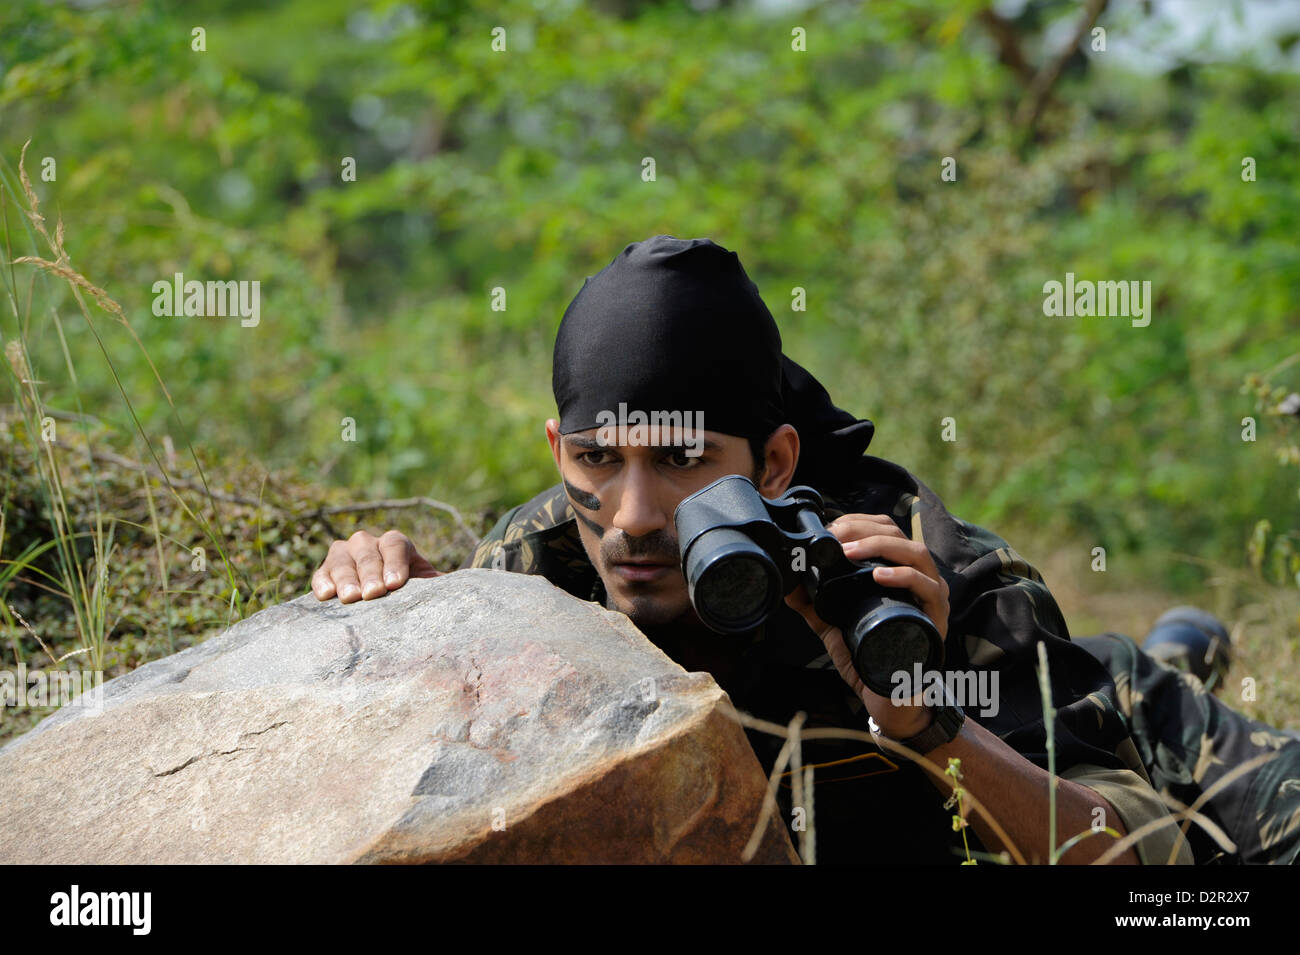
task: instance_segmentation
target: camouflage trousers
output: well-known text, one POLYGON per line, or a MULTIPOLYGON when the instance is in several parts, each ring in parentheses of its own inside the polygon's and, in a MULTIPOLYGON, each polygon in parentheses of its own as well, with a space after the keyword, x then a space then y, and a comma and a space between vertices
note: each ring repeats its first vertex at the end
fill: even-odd
POLYGON ((1131 638, 1115 633, 1073 638, 1108 668, 1114 680, 1121 712, 1130 724, 1130 734, 1156 791, 1186 806, 1202 801, 1198 810, 1235 845, 1229 851, 1196 822, 1182 823, 1197 864, 1292 864, 1300 861, 1300 734, 1276 729, 1238 713, 1209 692, 1197 677, 1161 663, 1144 653, 1131 638), (1222 783, 1235 768, 1255 758, 1262 764, 1222 783))

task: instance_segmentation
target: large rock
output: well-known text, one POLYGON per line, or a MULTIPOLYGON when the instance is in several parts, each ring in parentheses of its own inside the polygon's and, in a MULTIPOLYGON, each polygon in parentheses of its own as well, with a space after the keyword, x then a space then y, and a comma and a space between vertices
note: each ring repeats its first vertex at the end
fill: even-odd
MULTIPOLYGON (((308 595, 260 612, 217 637, 104 684, 101 715, 67 706, 0 751, 0 862, 76 863, 325 862, 738 862, 757 818, 766 781, 740 727, 719 709, 726 696, 707 674, 685 672, 645 638, 625 616, 573 598, 539 577, 486 570, 465 570, 431 579, 415 579, 381 599, 346 605, 308 595)), ((773 818, 755 861, 798 862, 784 827, 773 818)))

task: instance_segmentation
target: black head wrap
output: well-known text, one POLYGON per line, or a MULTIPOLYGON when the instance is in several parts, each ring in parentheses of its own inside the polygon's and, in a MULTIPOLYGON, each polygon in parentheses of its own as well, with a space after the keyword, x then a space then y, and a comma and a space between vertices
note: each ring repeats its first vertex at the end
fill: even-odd
POLYGON ((791 423, 799 433, 802 448, 794 483, 830 483, 861 457, 873 437, 874 425, 833 405, 826 390, 810 373, 784 355, 778 326, 734 253, 705 238, 687 240, 661 235, 626 246, 607 267, 588 279, 564 313, 555 341, 552 384, 563 434, 597 428, 601 411, 616 414, 622 402, 629 412, 691 412, 702 417, 702 429, 747 438, 765 438, 782 423, 791 423))

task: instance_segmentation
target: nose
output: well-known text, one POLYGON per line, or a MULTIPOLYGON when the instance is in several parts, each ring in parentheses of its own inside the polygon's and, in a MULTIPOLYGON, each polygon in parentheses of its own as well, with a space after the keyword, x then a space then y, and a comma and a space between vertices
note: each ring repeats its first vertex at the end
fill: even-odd
POLYGON ((657 502, 651 468, 639 462, 630 464, 626 469, 618 507, 613 519, 613 525, 630 537, 637 538, 665 528, 668 522, 667 515, 657 502))

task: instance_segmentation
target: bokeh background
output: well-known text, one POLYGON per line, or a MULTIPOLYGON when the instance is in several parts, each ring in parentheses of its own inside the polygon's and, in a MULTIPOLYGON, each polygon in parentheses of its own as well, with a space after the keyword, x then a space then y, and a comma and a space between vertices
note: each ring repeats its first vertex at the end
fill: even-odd
POLYGON ((629 243, 660 233, 708 237, 737 252, 780 324, 787 353, 818 375, 838 405, 877 422, 871 452, 909 467, 963 519, 995 529, 1045 575, 1076 634, 1114 629, 1140 638, 1160 610, 1185 602, 1218 612, 1234 629, 1233 705, 1282 725, 1300 726, 1300 449, 1286 398, 1300 382, 1300 4, 1264 0, 777 2, 215 2, 6 0, 0 12, 0 178, 4 191, 3 334, 7 375, 0 615, 7 666, 79 650, 115 674, 195 641, 260 608, 303 593, 330 540, 359 528, 403 528, 439 566, 451 566, 498 514, 556 481, 541 426, 552 411, 550 352, 560 315, 584 282, 629 243), (260 325, 243 328, 237 318, 155 317, 151 286, 179 271, 189 278, 261 282, 260 325), (1144 329, 1123 318, 1045 317, 1043 283, 1077 279, 1151 281, 1155 311, 1144 329), (17 257, 59 258, 35 223, 17 166, 27 140, 25 168, 51 238, 61 217, 64 275, 17 257), (58 425, 56 451, 35 432, 45 416, 58 425), (1259 680, 1258 700, 1237 699, 1243 674, 1259 680), (121 306, 106 311, 68 269, 121 306), (956 159, 956 181, 941 180, 943 158, 956 159), (943 418, 955 418, 957 441, 942 440, 943 418))

